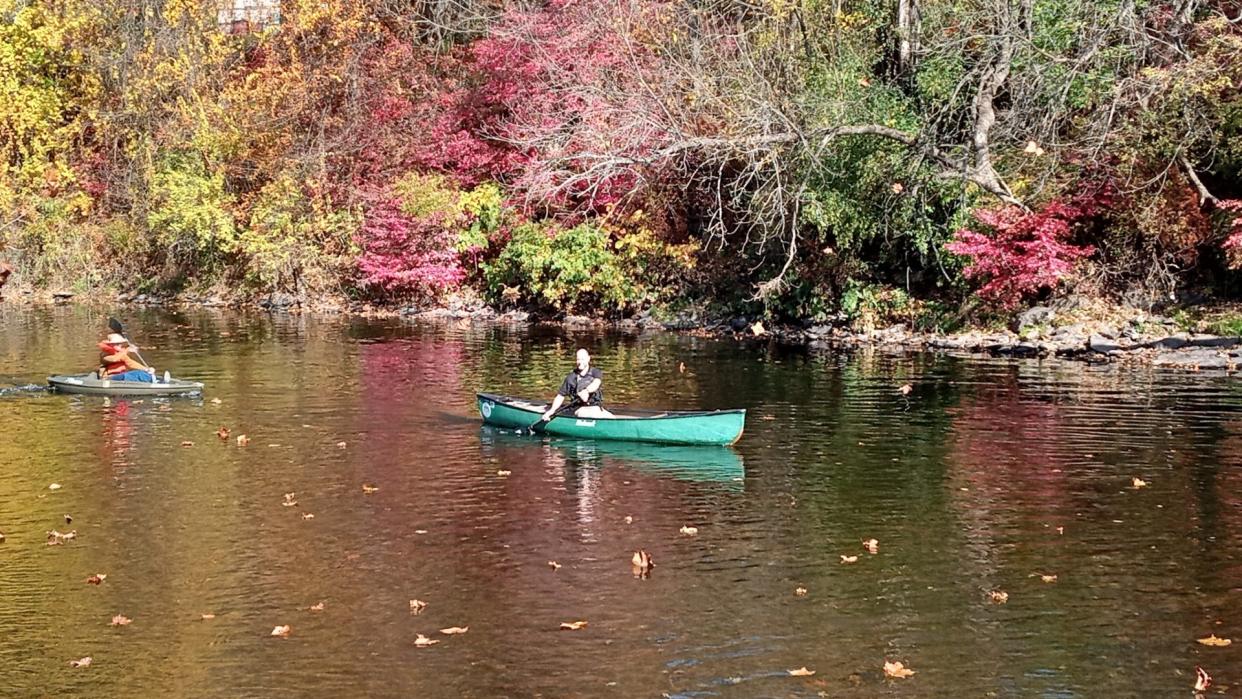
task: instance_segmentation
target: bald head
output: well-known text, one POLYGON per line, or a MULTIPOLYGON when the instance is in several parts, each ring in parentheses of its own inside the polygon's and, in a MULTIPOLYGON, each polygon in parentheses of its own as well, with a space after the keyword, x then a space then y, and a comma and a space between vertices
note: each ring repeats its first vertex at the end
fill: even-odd
POLYGON ((590 355, 586 349, 581 348, 576 351, 576 364, 579 371, 584 372, 590 367, 590 355))

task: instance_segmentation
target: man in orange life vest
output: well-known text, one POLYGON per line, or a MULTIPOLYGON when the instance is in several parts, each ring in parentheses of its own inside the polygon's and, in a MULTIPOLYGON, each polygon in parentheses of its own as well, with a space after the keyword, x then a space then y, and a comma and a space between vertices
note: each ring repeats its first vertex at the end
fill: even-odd
POLYGON ((98 344, 101 353, 99 375, 101 379, 120 381, 131 381, 154 382, 154 370, 135 357, 131 356, 131 352, 136 353, 138 348, 130 343, 125 337, 117 333, 110 333, 106 339, 98 344))

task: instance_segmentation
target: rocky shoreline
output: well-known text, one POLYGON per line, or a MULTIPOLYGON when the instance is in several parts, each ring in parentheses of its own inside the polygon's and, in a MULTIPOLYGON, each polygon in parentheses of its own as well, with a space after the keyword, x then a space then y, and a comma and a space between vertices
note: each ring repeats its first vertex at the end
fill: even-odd
POLYGON ((1169 317, 1133 310, 1110 322, 1096 321, 1058 323, 1057 310, 1038 306, 1017 315, 1009 329, 997 331, 975 330, 944 334, 913 331, 900 324, 869 331, 852 330, 842 322, 764 327, 763 323, 744 318, 710 318, 699 312, 686 312, 661 320, 647 312, 622 320, 604 320, 585 316, 537 317, 521 309, 501 312, 477 300, 452 299, 444 305, 430 308, 410 306, 391 307, 332 299, 308 305, 289 294, 273 294, 256 302, 241 302, 218 295, 166 297, 123 293, 111 298, 83 297, 64 292, 34 294, 28 291, 19 295, 28 303, 108 302, 144 307, 252 308, 274 313, 342 314, 369 317, 397 317, 416 322, 461 322, 511 325, 550 324, 570 328, 605 328, 628 332, 682 332, 752 341, 772 341, 819 350, 848 350, 869 347, 1035 359, 1051 358, 1093 362, 1130 362, 1177 369, 1235 371, 1242 367, 1242 338, 1190 332, 1169 317))

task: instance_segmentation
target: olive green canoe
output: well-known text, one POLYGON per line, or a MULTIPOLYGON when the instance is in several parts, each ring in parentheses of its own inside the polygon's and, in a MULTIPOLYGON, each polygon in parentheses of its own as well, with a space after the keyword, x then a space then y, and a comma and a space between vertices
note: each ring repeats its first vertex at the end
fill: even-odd
POLYGON ((203 383, 171 378, 162 379, 154 382, 123 381, 100 379, 93 373, 86 374, 53 376, 47 378, 49 386, 53 391, 62 393, 100 395, 129 396, 158 396, 199 394, 204 387, 203 383))
MULTIPOLYGON (((735 443, 743 433, 746 411, 742 409, 706 411, 654 411, 623 409, 611 409, 613 416, 584 418, 569 414, 557 415, 537 429, 555 435, 591 439, 619 440, 676 444, 698 444, 725 445, 735 443)), ((511 397, 480 393, 476 397, 484 423, 498 427, 518 429, 527 428, 538 421, 549 405, 511 397)))

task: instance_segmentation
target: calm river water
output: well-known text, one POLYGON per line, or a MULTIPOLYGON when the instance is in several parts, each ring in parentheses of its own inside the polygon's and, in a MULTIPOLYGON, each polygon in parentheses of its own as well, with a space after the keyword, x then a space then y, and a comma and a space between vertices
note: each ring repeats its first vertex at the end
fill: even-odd
MULTIPOLYGON (((824 354, 695 338, 221 313, 125 312, 130 335, 159 368, 208 383, 202 399, 120 400, 5 389, 0 406, 0 696, 189 697, 1059 697, 1190 696, 1197 665, 1233 695, 1242 681, 1242 385, 1237 379, 1060 363, 966 360, 932 355, 824 354), (746 434, 734 449, 694 449, 525 438, 481 428, 473 401, 476 389, 550 398, 580 345, 591 348, 604 372, 610 403, 675 408, 746 407, 746 434), (635 577, 629 558, 641 548, 657 563, 648 578, 635 577), (917 673, 903 680, 884 676, 884 661, 899 661, 917 673), (78 533, 63 545, 46 545, 52 529, 78 533), (1238 641, 1227 648, 1196 643, 1210 634, 1238 641)), ((18 387, 93 365, 104 310, 12 307, 0 313, 1 384, 18 387)))

